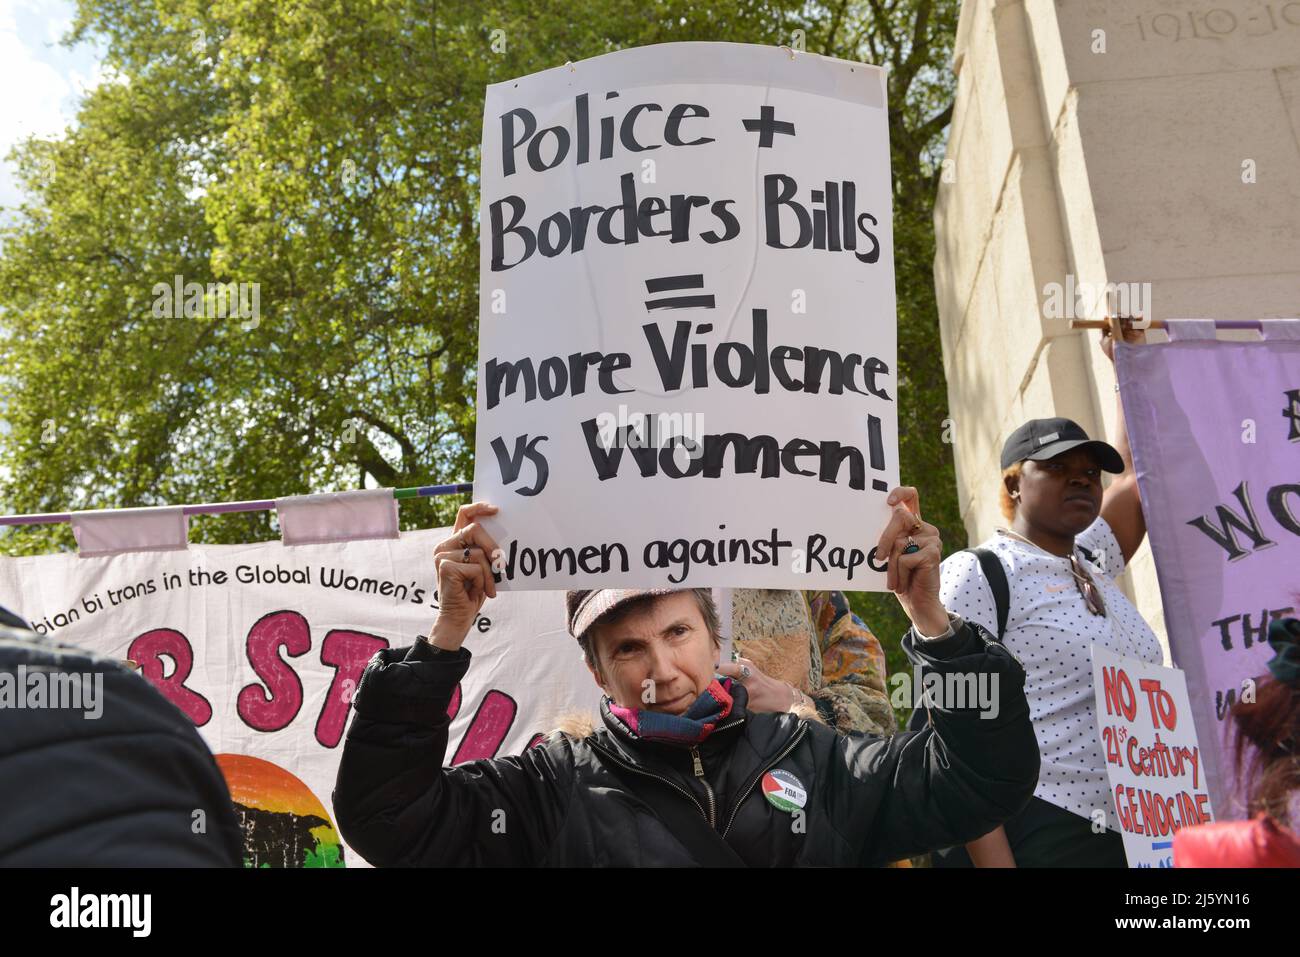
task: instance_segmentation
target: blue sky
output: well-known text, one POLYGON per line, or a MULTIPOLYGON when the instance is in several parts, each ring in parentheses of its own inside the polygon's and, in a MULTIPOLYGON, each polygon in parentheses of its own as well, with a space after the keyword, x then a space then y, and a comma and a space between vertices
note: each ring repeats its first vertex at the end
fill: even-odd
MULTIPOLYGON (((7 209, 17 205, 22 197, 14 178, 14 167, 6 158, 14 145, 30 135, 57 136, 73 121, 81 95, 101 81, 100 58, 102 52, 86 42, 71 50, 58 42, 71 26, 76 4, 67 0, 0 0, 0 223, 8 218, 7 209)), ((0 431, 7 431, 7 423, 0 417, 0 431)))
MULTIPOLYGON (((69 0, 0 0, 0 99, 0 157, 6 156, 15 144, 30 135, 57 136, 73 121, 80 96, 101 81, 100 50, 85 42, 70 50, 59 42, 70 26, 77 7, 69 0)), ((6 160, 0 163, 0 207, 14 207, 21 199, 13 177, 13 165, 6 160)))

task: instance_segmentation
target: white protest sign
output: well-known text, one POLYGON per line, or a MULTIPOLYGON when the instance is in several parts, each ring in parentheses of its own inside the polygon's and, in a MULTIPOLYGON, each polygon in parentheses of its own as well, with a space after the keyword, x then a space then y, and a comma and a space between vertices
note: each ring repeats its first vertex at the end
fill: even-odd
POLYGON ((560 588, 578 585, 883 589, 883 575, 869 552, 887 519, 886 494, 898 483, 896 333, 888 126, 883 69, 775 48, 723 43, 679 43, 618 52, 488 87, 485 107, 481 175, 480 324, 475 495, 502 508, 486 525, 502 548, 503 588, 560 588))
MULTIPOLYGON (((352 696, 365 664, 381 648, 407 646, 432 626, 436 611, 433 546, 450 536, 450 529, 405 532, 397 539, 286 547, 278 541, 88 558, 67 554, 0 559, 0 604, 24 616, 39 632, 107 656, 138 661, 142 673, 195 724, 223 770, 244 829, 246 862, 254 866, 364 866, 337 834, 331 798, 352 696)), ((518 592, 486 602, 465 643, 474 659, 452 703, 446 764, 519 753, 570 711, 596 715, 600 694, 565 628, 564 597, 554 592, 518 592)))
POLYGON ((1214 820, 1202 753, 1196 734, 1183 671, 1117 655, 1093 644, 1092 655, 1097 722, 1118 821, 1130 867, 1172 867, 1173 834, 1177 829, 1214 820))

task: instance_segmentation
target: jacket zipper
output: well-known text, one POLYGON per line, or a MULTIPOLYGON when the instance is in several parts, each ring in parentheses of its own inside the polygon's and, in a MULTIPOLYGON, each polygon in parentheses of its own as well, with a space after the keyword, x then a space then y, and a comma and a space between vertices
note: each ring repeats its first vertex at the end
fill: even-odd
POLYGON ((976 633, 986 646, 991 646, 996 645, 1008 653, 1023 669, 1024 667, 1023 663, 1019 657, 1007 647, 1002 639, 994 639, 986 637, 982 629, 975 628, 976 633))
POLYGON ((629 771, 660 781, 676 790, 688 799, 700 812, 703 817, 708 821, 708 815, 695 797, 687 790, 666 777, 637 767, 618 758, 606 750, 595 745, 590 745, 596 750, 603 754, 613 762, 629 771))
MULTIPOLYGON (((637 767, 622 760, 603 748, 593 744, 593 748, 603 754, 617 765, 635 773, 660 781, 675 789, 693 803, 712 828, 716 828, 714 794, 709 784, 703 777, 703 767, 696 748, 691 749, 696 776, 701 778, 709 798, 709 809, 707 813, 694 796, 687 790, 666 777, 637 767)), ((715 732, 743 723, 744 718, 739 718, 715 728, 715 732)))
MULTIPOLYGON (((704 771, 697 747, 691 749, 694 766, 694 772, 704 786, 708 800, 709 809, 708 818, 710 826, 716 830, 716 805, 714 792, 704 776, 704 771)), ((743 723, 745 718, 738 718, 714 728, 714 733, 743 723)))
POLYGON ((708 802, 708 821, 711 828, 716 828, 716 811, 714 793, 705 776, 701 759, 699 754, 698 747, 691 747, 690 752, 693 762, 694 775, 699 779, 704 786, 708 802))
POLYGON ((787 746, 780 754, 754 776, 737 800, 726 826, 721 833, 725 837, 733 823, 740 807, 761 777, 788 755, 800 741, 807 731, 807 725, 803 724, 787 746))

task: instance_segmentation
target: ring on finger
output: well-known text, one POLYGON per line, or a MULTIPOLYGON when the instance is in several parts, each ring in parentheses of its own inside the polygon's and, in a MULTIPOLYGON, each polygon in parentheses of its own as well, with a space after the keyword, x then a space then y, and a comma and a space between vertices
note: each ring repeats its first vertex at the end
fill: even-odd
POLYGON ((749 678, 752 674, 751 669, 746 665, 743 664, 738 679, 742 682, 749 678))
POLYGON ((903 550, 903 554, 912 554, 920 550, 920 546, 915 542, 911 535, 908 535, 907 540, 907 545, 903 550))
POLYGON ((464 547, 462 555, 462 562, 468 562, 470 558, 471 553, 471 549, 468 547, 464 547))

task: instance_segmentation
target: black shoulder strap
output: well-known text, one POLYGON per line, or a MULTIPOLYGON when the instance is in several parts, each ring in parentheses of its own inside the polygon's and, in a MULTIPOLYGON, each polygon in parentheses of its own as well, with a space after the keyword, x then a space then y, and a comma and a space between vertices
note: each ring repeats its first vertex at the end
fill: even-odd
POLYGON ((680 794, 673 793, 669 785, 647 779, 642 775, 629 772, 616 762, 607 761, 606 766, 628 785, 635 783, 632 793, 650 808, 663 823, 682 843, 704 867, 739 868, 747 866, 737 853, 701 814, 697 806, 680 794))
MULTIPOLYGON (((994 597, 998 628, 997 637, 1001 641, 1005 632, 1009 613, 1010 599, 1009 585, 1004 567, 995 553, 987 549, 976 547, 965 549, 976 556, 994 597)), ((916 707, 908 721, 907 730, 916 732, 929 724, 928 710, 922 706, 916 707)))
POLYGON ((1009 614, 1010 598, 1009 586, 1004 567, 995 553, 988 549, 975 547, 966 550, 976 555, 994 597, 998 627, 997 636, 999 640, 1003 639, 1009 614))

